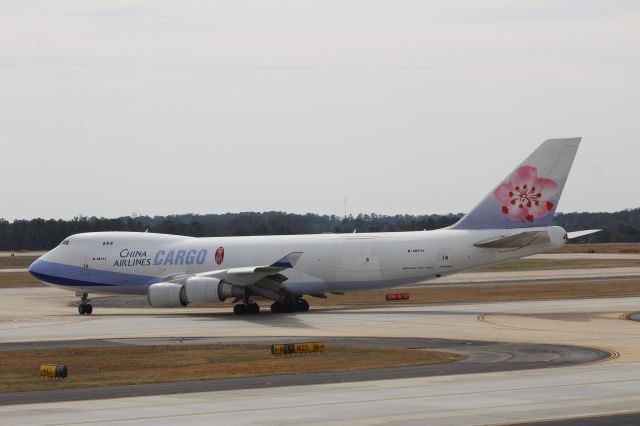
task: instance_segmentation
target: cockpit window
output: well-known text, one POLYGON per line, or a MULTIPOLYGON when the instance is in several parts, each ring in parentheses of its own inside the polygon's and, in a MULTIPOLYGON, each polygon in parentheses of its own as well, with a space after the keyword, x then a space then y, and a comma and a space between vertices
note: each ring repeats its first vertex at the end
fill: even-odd
POLYGON ((69 241, 70 240, 66 239, 64 241, 59 244, 61 245, 69 245, 69 241))

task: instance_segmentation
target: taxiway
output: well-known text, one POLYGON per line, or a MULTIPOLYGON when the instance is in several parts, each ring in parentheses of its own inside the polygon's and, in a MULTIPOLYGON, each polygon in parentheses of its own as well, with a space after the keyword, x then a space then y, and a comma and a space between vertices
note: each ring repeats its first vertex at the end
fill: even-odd
POLYGON ((278 340, 296 337, 454 339, 460 341, 506 342, 510 344, 539 344, 590 347, 611 353, 608 359, 577 366, 483 373, 389 379, 274 387, 244 388, 166 395, 144 396, 94 400, 85 404, 74 402, 25 403, 0 406, 0 416, 14 424, 40 424, 73 423, 70 416, 108 423, 171 424, 182 418, 199 425, 223 420, 231 413, 244 412, 233 421, 242 424, 282 424, 299 422, 320 423, 487 424, 633 412, 640 406, 640 322, 629 320, 640 305, 640 297, 506 302, 313 310, 307 314, 274 315, 266 313, 253 317, 234 317, 227 309, 189 308, 181 310, 167 310, 103 307, 92 317, 80 317, 67 305, 73 295, 51 288, 24 289, 3 289, 0 301, 0 343, 60 341, 83 341, 88 339, 163 338, 263 338, 278 340))

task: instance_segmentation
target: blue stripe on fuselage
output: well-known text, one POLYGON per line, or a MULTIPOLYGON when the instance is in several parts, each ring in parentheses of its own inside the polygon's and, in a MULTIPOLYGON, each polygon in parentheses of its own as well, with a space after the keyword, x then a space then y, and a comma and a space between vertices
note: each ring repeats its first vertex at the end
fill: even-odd
POLYGON ((58 285, 76 287, 100 287, 109 286, 113 287, 124 286, 147 286, 154 283, 162 281, 161 277, 148 276, 86 268, 41 260, 36 260, 29 268, 29 272, 38 279, 45 282, 58 285))

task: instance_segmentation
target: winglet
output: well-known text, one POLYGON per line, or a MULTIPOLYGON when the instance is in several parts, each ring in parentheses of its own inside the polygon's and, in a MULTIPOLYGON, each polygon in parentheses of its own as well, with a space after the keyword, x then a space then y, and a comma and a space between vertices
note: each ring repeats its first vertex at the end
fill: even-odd
POLYGON ((270 267, 279 268, 293 268, 303 254, 303 252, 292 252, 270 265, 270 267))

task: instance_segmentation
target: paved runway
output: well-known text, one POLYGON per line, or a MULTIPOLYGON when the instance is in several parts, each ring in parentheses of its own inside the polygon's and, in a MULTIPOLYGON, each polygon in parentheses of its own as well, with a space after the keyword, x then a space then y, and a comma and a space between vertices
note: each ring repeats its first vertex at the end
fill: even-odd
POLYGON ((38 251, 16 252, 11 252, 4 251, 0 252, 0 257, 21 257, 40 256, 47 252, 45 251, 38 251))
POLYGON ((618 280, 623 279, 636 279, 640 277, 640 267, 618 267, 616 268, 592 268, 570 269, 546 270, 518 271, 483 272, 472 272, 460 273, 445 277, 439 278, 417 285, 407 287, 407 288, 427 285, 431 286, 488 283, 494 284, 505 283, 526 283, 591 281, 598 281, 614 279, 618 280))
POLYGON ((623 365, 596 364, 592 366, 510 372, 306 386, 299 386, 128 398, 107 399, 88 403, 67 402, 19 405, 0 407, 2 419, 12 425, 33 424, 41 425, 82 424, 89 420, 103 424, 166 424, 187 423, 191 425, 233 424, 382 424, 451 425, 508 424, 523 421, 603 414, 613 411, 637 411, 638 405, 637 390, 640 380, 637 368, 630 371, 623 365))
POLYGON ((526 257, 525 259, 556 260, 640 260, 640 253, 543 253, 526 257))
POLYGON ((28 272, 28 269, 26 268, 15 268, 11 269, 0 269, 0 274, 5 273, 7 274, 12 273, 24 273, 28 272))
POLYGON ((640 298, 610 298, 544 301, 389 307, 312 311, 306 314, 274 315, 267 313, 252 317, 236 317, 228 313, 228 307, 211 309, 189 308, 176 310, 120 308, 101 308, 94 317, 79 317, 67 304, 74 295, 50 288, 0 289, 0 343, 62 340, 187 337, 219 338, 228 336, 245 337, 307 336, 320 337, 401 337, 585 346, 604 349, 620 355, 609 361, 579 366, 516 371, 378 380, 363 382, 288 386, 98 400, 90 403, 59 402, 0 406, 0 416, 10 424, 71 424, 89 419, 106 423, 169 424, 187 421, 194 424, 208 424, 232 421, 239 424, 337 423, 380 424, 500 424, 546 419, 631 412, 637 412, 640 402, 640 322, 626 320, 626 314, 640 310, 640 298))

